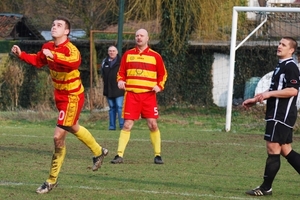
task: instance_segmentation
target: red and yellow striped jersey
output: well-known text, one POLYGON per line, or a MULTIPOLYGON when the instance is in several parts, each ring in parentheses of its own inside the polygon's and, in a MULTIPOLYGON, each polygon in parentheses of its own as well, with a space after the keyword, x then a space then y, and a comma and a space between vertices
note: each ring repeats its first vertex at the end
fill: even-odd
POLYGON ((136 47, 125 52, 122 58, 120 68, 118 72, 117 81, 121 80, 126 82, 125 90, 130 91, 136 93, 142 93, 152 91, 153 87, 157 84, 163 91, 167 76, 167 72, 163 61, 161 55, 156 52, 148 47, 142 52, 139 52, 139 49, 136 47))
POLYGON ((55 44, 52 40, 43 45, 41 50, 35 54, 29 54, 25 52, 21 52, 20 58, 26 62, 38 68, 48 65, 49 69, 50 69, 50 73, 55 90, 60 94, 72 94, 76 95, 82 93, 84 90, 80 77, 80 73, 78 69, 81 63, 81 56, 79 51, 76 46, 71 43, 68 38, 65 42, 57 46, 55 44), (49 49, 53 55, 53 59, 46 57, 43 53, 43 49, 49 49))

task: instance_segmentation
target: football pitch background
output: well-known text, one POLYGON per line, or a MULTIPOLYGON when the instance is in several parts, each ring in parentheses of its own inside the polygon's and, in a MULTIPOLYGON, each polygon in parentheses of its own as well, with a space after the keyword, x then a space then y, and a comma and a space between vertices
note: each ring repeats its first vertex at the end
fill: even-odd
MULTIPOLYGON (((162 137, 162 158, 166 164, 160 165, 155 165, 153 151, 145 121, 139 119, 132 130, 130 139, 124 155, 124 164, 110 164, 110 160, 115 156, 118 143, 119 131, 107 131, 107 118, 100 116, 97 121, 87 113, 82 114, 81 124, 90 130, 100 144, 110 150, 109 155, 105 158, 101 169, 95 172, 91 171, 92 163, 92 155, 89 149, 85 146, 70 133, 66 138, 67 152, 58 180, 58 187, 47 194, 36 194, 35 190, 47 179, 53 148, 53 133, 55 118, 41 121, 36 119, 32 121, 22 120, 6 119, 7 113, 1 113, 0 127, 0 199, 18 200, 22 199, 85 199, 177 199, 234 199, 243 200, 260 198, 245 195, 245 191, 261 185, 266 156, 265 144, 261 131, 248 126, 254 123, 246 114, 234 128, 235 131, 227 133, 221 130, 224 125, 224 115, 208 115, 194 114, 182 112, 173 114, 162 114, 158 122, 162 137)), ((274 182, 272 199, 299 199, 299 176, 296 172, 287 162, 285 158, 281 157, 281 168, 274 182)), ((300 137, 296 134, 293 146, 296 151, 300 152, 300 137)), ((260 123, 255 126, 265 129, 262 118, 260 123)), ((22 113, 17 113, 18 117, 22 117, 22 113)), ((34 118, 34 114, 28 114, 34 118)))

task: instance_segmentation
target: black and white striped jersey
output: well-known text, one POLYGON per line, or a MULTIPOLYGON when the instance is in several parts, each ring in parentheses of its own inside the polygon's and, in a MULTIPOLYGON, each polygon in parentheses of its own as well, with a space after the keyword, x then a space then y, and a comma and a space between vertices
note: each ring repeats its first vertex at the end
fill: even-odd
MULTIPOLYGON (((267 107, 265 119, 267 121, 277 121, 289 127, 293 127, 297 118, 297 105, 296 107, 297 96, 293 96, 288 98, 280 98, 272 97, 267 100, 267 107)), ((300 83, 299 76, 299 70, 293 58, 287 58, 289 59, 280 60, 273 73, 273 74, 269 91, 280 90, 285 89, 283 88, 293 87, 299 90, 300 83)))

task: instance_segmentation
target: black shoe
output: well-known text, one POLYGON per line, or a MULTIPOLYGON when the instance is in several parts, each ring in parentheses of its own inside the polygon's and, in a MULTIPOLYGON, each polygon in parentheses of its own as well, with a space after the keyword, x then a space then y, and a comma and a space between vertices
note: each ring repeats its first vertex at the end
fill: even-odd
POLYGON ((162 160, 161 156, 156 156, 154 159, 154 163, 157 164, 164 164, 163 160, 162 160))
POLYGON ((102 152, 100 156, 94 157, 93 158, 93 165, 92 169, 93 171, 97 171, 101 166, 103 162, 104 157, 108 155, 108 149, 104 148, 102 148, 102 152))
POLYGON ((111 163, 114 164, 118 164, 123 163, 123 158, 118 155, 116 155, 112 161, 111 159, 111 163))
POLYGON ((254 196, 259 196, 272 195, 272 188, 268 190, 267 191, 262 188, 259 186, 257 188, 247 191, 246 190, 246 194, 254 196))

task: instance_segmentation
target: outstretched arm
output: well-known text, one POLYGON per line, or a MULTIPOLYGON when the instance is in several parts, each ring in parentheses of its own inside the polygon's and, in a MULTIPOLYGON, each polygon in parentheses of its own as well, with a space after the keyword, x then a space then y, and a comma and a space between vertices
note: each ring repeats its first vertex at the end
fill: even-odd
POLYGON ((14 44, 11 50, 12 54, 16 56, 22 60, 38 68, 39 68, 47 64, 47 61, 45 56, 42 52, 38 52, 35 54, 28 54, 25 52, 24 51, 22 52, 19 46, 15 45, 14 44))
POLYGON ((245 109, 248 109, 254 105, 258 102, 258 98, 257 97, 253 97, 253 98, 248 99, 243 102, 242 105, 245 109))

